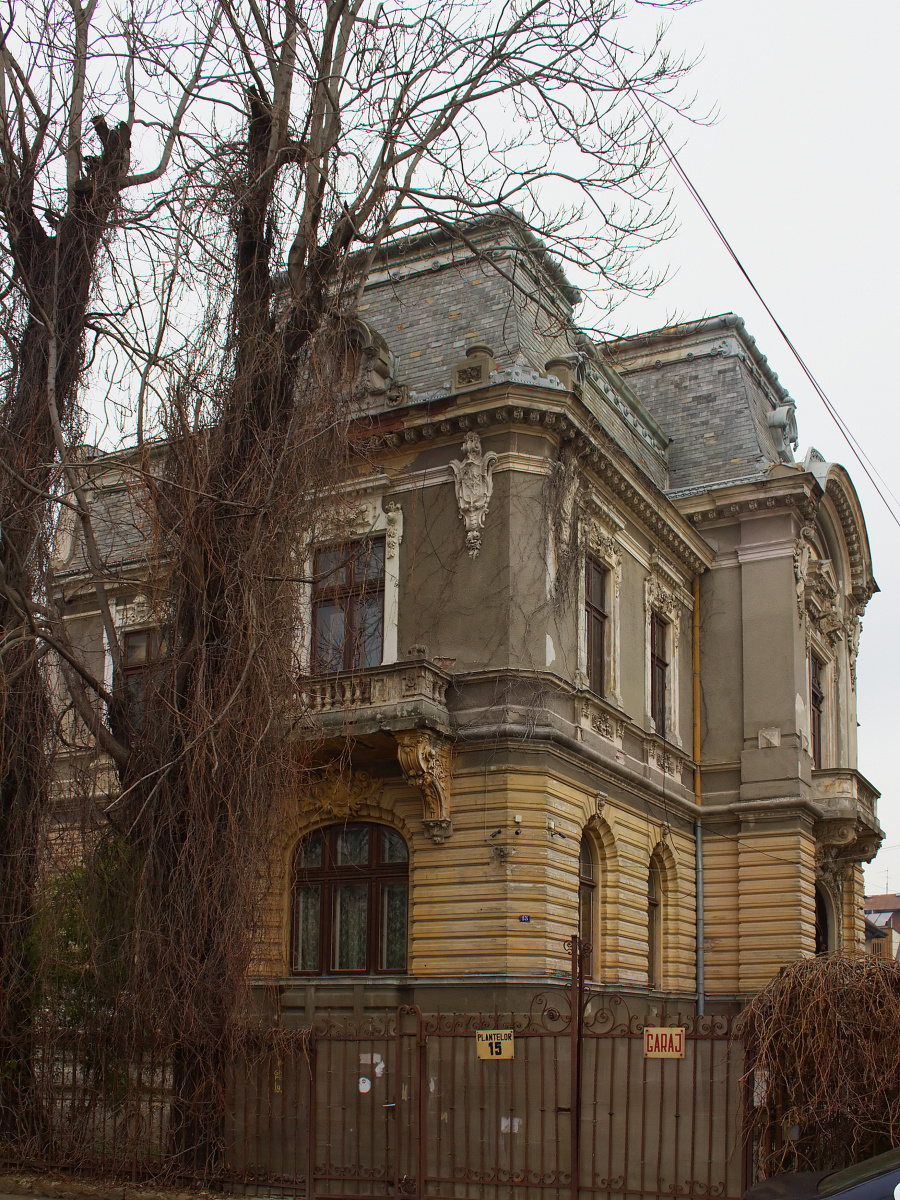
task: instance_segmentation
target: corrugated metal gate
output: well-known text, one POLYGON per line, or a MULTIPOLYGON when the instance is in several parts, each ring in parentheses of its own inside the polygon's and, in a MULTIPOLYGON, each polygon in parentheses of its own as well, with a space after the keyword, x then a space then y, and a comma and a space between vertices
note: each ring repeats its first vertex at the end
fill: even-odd
POLYGON ((292 1192, 309 1200, 343 1197, 368 1200, 407 1195, 426 1200, 611 1200, 621 1197, 740 1198, 745 1186, 745 1158, 741 1142, 743 1055, 730 1038, 730 1020, 716 1017, 677 1021, 662 1012, 653 1022, 686 1026, 685 1059, 643 1059, 643 1021, 633 1017, 622 997, 584 990, 577 939, 572 947, 573 973, 571 988, 537 995, 528 1014, 424 1014, 412 1006, 355 1022, 323 1022, 286 1049, 265 1053, 234 1073, 225 1177, 259 1192, 292 1192), (476 1057, 477 1030, 511 1028, 515 1050, 512 1059, 483 1060, 476 1057))

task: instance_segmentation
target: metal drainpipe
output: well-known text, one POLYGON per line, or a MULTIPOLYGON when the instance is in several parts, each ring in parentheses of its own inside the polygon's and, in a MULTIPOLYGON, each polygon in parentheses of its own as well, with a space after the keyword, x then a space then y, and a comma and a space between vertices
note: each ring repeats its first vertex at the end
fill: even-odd
MULTIPOLYGON (((693 681, 692 696, 693 722, 694 798, 698 809, 702 804, 701 775, 700 761, 701 753, 700 718, 700 581, 697 575, 692 583, 693 597, 692 630, 693 634, 693 681)), ((694 821, 696 880, 696 958, 697 1012, 698 1016, 704 1015, 705 1007, 704 899, 703 839, 701 821, 699 813, 694 821)))

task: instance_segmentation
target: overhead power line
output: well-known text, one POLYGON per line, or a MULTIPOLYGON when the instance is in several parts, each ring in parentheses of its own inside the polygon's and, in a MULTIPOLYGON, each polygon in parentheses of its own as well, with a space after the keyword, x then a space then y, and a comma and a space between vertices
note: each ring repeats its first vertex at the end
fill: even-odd
POLYGON ((727 237, 680 162, 676 153, 641 98, 620 68, 609 46, 608 48, 614 65, 622 76, 623 82, 653 132, 664 149, 670 162, 737 267, 770 318, 793 356, 840 431, 851 451, 884 504, 895 523, 900 527, 900 518, 885 495, 885 491, 899 508, 900 503, 805 362, 791 339, 750 276, 727 237))

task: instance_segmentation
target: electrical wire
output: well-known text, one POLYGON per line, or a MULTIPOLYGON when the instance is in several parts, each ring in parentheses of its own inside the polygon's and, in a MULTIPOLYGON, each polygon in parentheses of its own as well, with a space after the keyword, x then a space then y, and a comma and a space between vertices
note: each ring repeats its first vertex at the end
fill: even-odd
POLYGON ((617 61, 611 47, 606 44, 612 63, 619 72, 626 90, 630 93, 644 118, 659 141, 676 172, 710 224, 724 247, 770 318, 806 377, 834 421, 855 457, 896 524, 900 527, 900 518, 887 499, 886 491, 900 508, 899 502, 807 365, 789 336, 762 295, 707 205, 680 162, 676 153, 617 61), (876 481, 876 476, 885 490, 876 481))

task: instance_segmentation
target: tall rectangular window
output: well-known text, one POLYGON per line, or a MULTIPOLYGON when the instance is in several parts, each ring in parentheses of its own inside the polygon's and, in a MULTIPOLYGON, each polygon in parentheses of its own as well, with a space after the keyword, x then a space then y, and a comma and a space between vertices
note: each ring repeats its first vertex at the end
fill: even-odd
POLYGON ((367 539, 347 545, 319 549, 315 554, 313 597, 313 669, 318 672, 350 670, 379 665, 382 661, 384 624, 385 543, 384 537, 367 539))
POLYGON ((652 612, 650 628, 651 688, 651 714, 657 734, 666 737, 667 681, 668 661, 666 655, 667 623, 657 612, 652 612))
POLYGON ((589 555, 586 560, 585 591, 585 613, 587 636, 587 672, 589 688, 596 694, 603 695, 605 690, 606 663, 605 658, 606 624, 608 616, 607 600, 608 570, 589 555))
POLYGON ((824 701, 823 666, 815 654, 811 654, 809 662, 810 676, 810 729, 811 753, 814 769, 822 769, 822 732, 824 701))
POLYGON ((134 717, 139 724, 143 720, 152 687, 160 687, 160 659, 165 652, 158 630, 145 629, 124 634, 122 645, 123 655, 123 664, 126 686, 132 698, 134 717))

